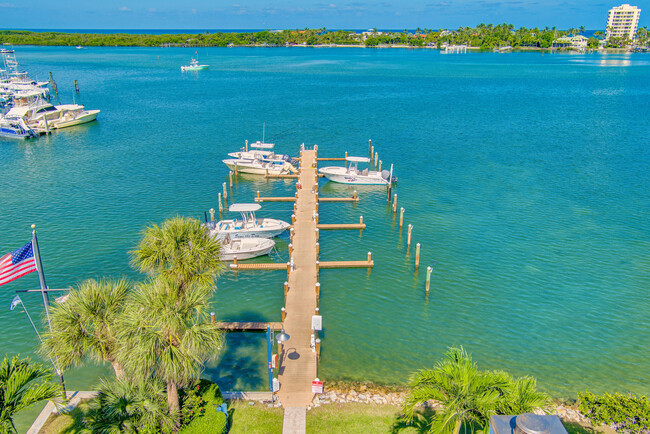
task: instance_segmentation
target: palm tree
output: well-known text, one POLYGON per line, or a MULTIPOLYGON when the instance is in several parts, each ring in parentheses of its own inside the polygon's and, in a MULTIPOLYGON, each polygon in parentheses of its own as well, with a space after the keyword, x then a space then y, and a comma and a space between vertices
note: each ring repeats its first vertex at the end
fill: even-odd
POLYGON ((68 299, 52 308, 51 321, 51 331, 46 333, 41 350, 59 363, 62 369, 81 363, 87 356, 96 361, 103 361, 111 363, 117 377, 125 376, 123 366, 116 360, 117 338, 117 319, 121 313, 132 285, 124 279, 116 280, 102 280, 98 281, 91 279, 83 282, 70 292, 68 299))
POLYGON ((165 397, 165 389, 163 384, 153 379, 142 380, 118 379, 108 382, 103 379, 97 388, 98 394, 91 402, 87 418, 91 429, 93 433, 135 432, 154 433, 171 433, 175 425, 175 418, 169 414, 165 397))
POLYGON ((508 414, 512 412, 531 411, 539 405, 543 405, 548 401, 546 395, 535 392, 535 380, 527 377, 515 382, 510 375, 502 371, 481 371, 462 347, 460 348, 450 348, 442 361, 438 362, 434 368, 416 373, 410 380, 410 392, 404 408, 406 421, 413 421, 416 407, 431 399, 440 401, 444 408, 433 416, 429 424, 429 432, 439 434, 457 434, 463 426, 473 432, 477 425, 486 430, 489 423, 489 417, 493 414, 508 414))
POLYGON ((220 243, 209 236, 207 229, 203 226, 199 220, 180 217, 175 217, 165 221, 161 226, 155 225, 143 230, 143 237, 136 250, 131 252, 132 264, 141 271, 153 276, 162 276, 178 285, 179 291, 183 291, 187 286, 194 283, 206 286, 213 286, 217 275, 225 268, 219 257, 220 243))
POLYGON ((5 356, 0 366, 0 433, 12 433, 17 432, 13 420, 13 415, 39 401, 53 398, 60 390, 59 386, 49 382, 49 371, 38 364, 33 364, 27 359, 19 359, 18 355, 11 359, 5 356))
POLYGON ((182 292, 178 290, 177 282, 169 281, 164 275, 137 286, 122 318, 123 344, 120 353, 120 357, 131 371, 138 373, 143 377, 154 376, 165 382, 169 409, 170 414, 178 414, 180 407, 178 389, 184 386, 192 379, 197 379, 205 362, 209 359, 214 358, 223 344, 223 333, 209 320, 208 303, 213 287, 190 284, 182 292))

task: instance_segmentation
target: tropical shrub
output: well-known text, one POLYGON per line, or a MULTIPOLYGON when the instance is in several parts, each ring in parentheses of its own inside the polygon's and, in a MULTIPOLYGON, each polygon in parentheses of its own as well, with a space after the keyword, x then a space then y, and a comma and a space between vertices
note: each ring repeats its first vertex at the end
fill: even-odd
POLYGON ((596 425, 613 425, 617 431, 625 433, 650 433, 650 402, 646 396, 623 395, 618 393, 598 395, 588 391, 578 393, 579 402, 579 410, 588 417, 596 425))
POLYGON ((91 401, 87 417, 88 427, 95 433, 144 433, 148 434, 172 432, 175 425, 175 417, 169 413, 166 399, 164 383, 154 379, 138 380, 132 380, 125 378, 118 378, 110 381, 102 380, 98 388, 98 396, 91 401))
POLYGON ((16 429, 13 422, 13 415, 39 401, 55 397, 60 390, 59 386, 49 382, 49 371, 40 365, 31 363, 29 359, 19 359, 18 355, 11 359, 5 356, 0 365, 0 433, 15 433, 16 429))
POLYGON ((410 423, 414 421, 416 407, 430 400, 440 401, 444 408, 429 417, 428 425, 430 433, 458 433, 463 426, 473 431, 477 426, 487 431, 490 416, 496 414, 518 414, 532 411, 547 404, 550 397, 535 390, 536 380, 530 377, 514 379, 505 371, 481 371, 468 353, 462 348, 449 348, 444 359, 437 363, 433 369, 423 370, 413 375, 409 383, 410 389, 404 408, 405 420, 410 423))

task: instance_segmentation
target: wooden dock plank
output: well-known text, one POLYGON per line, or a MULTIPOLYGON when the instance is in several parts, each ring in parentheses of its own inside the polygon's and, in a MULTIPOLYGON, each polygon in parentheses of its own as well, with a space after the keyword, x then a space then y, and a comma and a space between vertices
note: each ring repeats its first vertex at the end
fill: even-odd
POLYGON ((222 330, 233 331, 266 331, 267 326, 271 326, 271 330, 280 331, 282 328, 282 322, 215 322, 216 326, 222 330))
POLYGON ((317 161, 344 161, 347 159, 344 157, 330 157, 320 158, 321 157, 317 158, 317 161))
POLYGON ((363 223, 357 223, 353 224, 318 224, 317 226, 319 230, 350 230, 355 229, 362 230, 366 228, 366 225, 363 223))
POLYGON ((374 261, 321 261, 319 264, 319 268, 324 269, 349 268, 374 268, 374 261))
POLYGON ((281 263, 239 263, 235 264, 230 264, 230 269, 237 270, 286 270, 288 265, 281 263))
POLYGON ((324 202, 357 202, 359 201, 358 197, 319 197, 319 203, 324 202))
POLYGON ((254 200, 256 202, 295 202, 297 198, 293 197, 255 197, 254 200))

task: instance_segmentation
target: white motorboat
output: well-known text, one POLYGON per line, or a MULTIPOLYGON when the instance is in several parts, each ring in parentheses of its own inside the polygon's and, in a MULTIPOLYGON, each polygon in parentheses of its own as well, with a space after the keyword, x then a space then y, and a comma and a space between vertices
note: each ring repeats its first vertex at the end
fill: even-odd
POLYGON ((181 70, 184 71, 195 71, 207 69, 210 65, 203 65, 199 64, 198 60, 193 58, 192 58, 189 66, 187 65, 181 66, 181 70))
POLYGON ((240 212, 243 219, 222 220, 215 223, 213 222, 207 223, 211 236, 218 239, 223 239, 228 236, 232 240, 240 238, 271 238, 279 235, 289 228, 290 224, 281 220, 265 218, 257 218, 254 213, 262 207, 258 204, 245 204, 234 204, 229 207, 229 212, 240 212))
POLYGON ((369 163, 371 159, 364 157, 354 157, 350 156, 345 159, 349 163, 348 167, 336 166, 323 167, 319 169, 319 173, 323 174, 326 178, 334 182, 348 184, 373 185, 386 185, 393 182, 396 182, 396 178, 392 176, 392 166, 390 171, 386 170, 380 171, 371 171, 367 168, 362 170, 358 169, 358 163, 369 163))
MULTIPOLYGON (((63 128, 94 121, 100 111, 98 110, 85 110, 84 105, 73 104, 54 106, 36 95, 36 98, 26 98, 24 105, 15 99, 13 108, 7 114, 8 116, 21 117, 31 127, 45 130, 63 128)), ((32 93, 31 97, 35 96, 32 93)))
POLYGON ((21 117, 11 116, 3 116, 0 120, 0 137, 19 139, 24 139, 38 137, 39 134, 29 127, 21 117))
POLYGON ((270 143, 266 143, 258 141, 254 143, 249 145, 250 148, 254 148, 249 151, 248 149, 244 148, 237 152, 228 153, 228 157, 229 156, 236 159, 266 159, 275 155, 273 149, 276 144, 270 143))
POLYGON ((241 159, 235 159, 226 159, 222 162, 231 170, 238 173, 244 173, 260 175, 264 175, 268 174, 275 175, 279 175, 292 173, 296 173, 297 169, 289 162, 282 160, 241 159))
POLYGON ((243 260, 265 255, 269 254, 273 249, 276 243, 272 239, 262 238, 242 238, 232 239, 228 236, 222 241, 220 253, 220 259, 224 261, 232 261, 236 258, 238 260, 243 260))

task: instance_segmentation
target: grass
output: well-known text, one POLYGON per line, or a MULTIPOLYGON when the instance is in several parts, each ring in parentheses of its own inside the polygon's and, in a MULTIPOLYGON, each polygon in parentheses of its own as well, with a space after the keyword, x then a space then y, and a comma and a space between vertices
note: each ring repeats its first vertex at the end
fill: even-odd
POLYGON ((229 434, 282 434, 283 409, 273 407, 269 408, 267 404, 257 403, 250 405, 248 401, 238 401, 232 401, 229 405, 229 411, 231 427, 229 434))
POLYGON ((83 418, 88 409, 88 405, 86 402, 82 402, 69 413, 67 414, 60 414, 53 417, 49 417, 39 433, 42 434, 60 434, 73 433, 86 434, 92 432, 83 425, 83 418))
MULTIPOLYGON (((390 405, 352 403, 340 404, 323 405, 307 412, 307 433, 323 433, 327 432, 346 433, 391 433, 395 427, 395 422, 401 411, 401 407, 390 405)), ((400 427, 399 433, 416 433, 421 432, 415 427, 400 427)))

